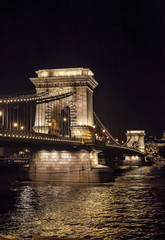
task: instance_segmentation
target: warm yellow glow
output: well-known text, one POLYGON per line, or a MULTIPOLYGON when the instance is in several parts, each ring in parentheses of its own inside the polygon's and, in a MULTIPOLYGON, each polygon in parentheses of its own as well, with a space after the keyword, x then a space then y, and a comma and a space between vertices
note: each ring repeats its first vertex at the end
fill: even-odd
POLYGON ((133 135, 136 134, 140 134, 145 135, 145 131, 143 130, 130 130, 128 131, 127 129, 126 134, 127 135, 131 135, 129 134, 133 135))
POLYGON ((21 130, 25 129, 24 128, 24 126, 21 126, 21 130))
POLYGON ((2 111, 0 111, 0 116, 2 116, 2 111))
POLYGON ((38 75, 38 77, 51 77, 56 76, 54 77, 63 76, 92 76, 94 75, 92 71, 90 69, 86 68, 66 68, 64 69, 47 69, 36 71, 36 72, 38 75))
POLYGON ((16 127, 19 125, 16 123, 14 123, 13 126, 16 127))
POLYGON ((116 138, 117 143, 118 142, 118 138, 116 138))
POLYGON ((102 133, 105 133, 105 129, 101 130, 104 132, 102 133))
POLYGON ((124 141, 120 142, 123 143, 124 143, 124 141))
POLYGON ((97 133, 94 135, 97 136, 97 133))
POLYGON ((50 121, 48 124, 48 126, 51 126, 52 125, 50 121))
POLYGON ((97 126, 93 125, 93 129, 94 128, 97 126))
POLYGON ((67 118, 64 118, 63 121, 67 121, 67 118))

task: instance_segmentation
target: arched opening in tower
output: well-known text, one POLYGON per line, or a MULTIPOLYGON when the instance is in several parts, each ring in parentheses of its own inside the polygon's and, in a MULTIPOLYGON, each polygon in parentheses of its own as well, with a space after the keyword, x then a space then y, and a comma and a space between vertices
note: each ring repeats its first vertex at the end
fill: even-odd
POLYGON ((61 110, 61 116, 60 121, 61 125, 60 123, 61 127, 61 131, 60 135, 64 137, 70 137, 71 134, 70 129, 71 122, 70 115, 70 107, 66 106, 68 107, 65 107, 65 108, 61 110))

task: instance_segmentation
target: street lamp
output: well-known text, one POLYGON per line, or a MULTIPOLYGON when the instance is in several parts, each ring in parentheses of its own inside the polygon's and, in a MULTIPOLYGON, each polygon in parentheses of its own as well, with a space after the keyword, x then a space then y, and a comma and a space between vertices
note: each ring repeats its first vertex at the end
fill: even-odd
POLYGON ((16 122, 12 124, 14 125, 13 126, 16 128, 18 125, 16 122))
POLYGON ((0 111, 0 124, 1 128, 3 124, 2 114, 3 115, 2 111, 0 111))

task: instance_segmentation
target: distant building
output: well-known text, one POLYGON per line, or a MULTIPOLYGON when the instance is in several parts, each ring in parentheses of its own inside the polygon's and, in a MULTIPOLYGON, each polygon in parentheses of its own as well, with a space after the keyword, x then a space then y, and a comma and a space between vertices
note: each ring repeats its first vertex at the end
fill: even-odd
POLYGON ((155 137, 150 136, 146 141, 145 139, 145 152, 147 156, 146 157, 147 160, 154 161, 161 159, 165 159, 165 130, 161 139, 158 139, 155 137))

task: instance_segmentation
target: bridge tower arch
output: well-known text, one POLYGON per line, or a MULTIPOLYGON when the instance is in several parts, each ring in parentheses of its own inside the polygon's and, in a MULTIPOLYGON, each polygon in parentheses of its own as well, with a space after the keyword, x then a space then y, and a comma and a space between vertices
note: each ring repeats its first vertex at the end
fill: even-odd
POLYGON ((127 146, 131 148, 136 148, 142 152, 144 153, 145 146, 144 143, 144 139, 145 135, 146 135, 144 130, 129 130, 126 132, 127 140, 127 146))
MULTIPOLYGON (((68 101, 67 105, 65 105, 62 113, 56 111, 56 117, 60 119, 61 115, 65 113, 65 110, 68 106, 70 117, 69 116, 70 125, 70 133, 72 137, 84 138, 88 139, 92 138, 94 121, 93 116, 93 93, 95 88, 98 84, 96 80, 93 77, 93 73, 90 69, 86 68, 67 68, 63 69, 47 69, 36 71, 38 76, 30 79, 36 88, 36 92, 39 93, 46 91, 48 91, 48 97, 63 94, 75 90, 75 94, 72 95, 68 101)), ((49 133, 49 122, 46 116, 53 113, 52 107, 50 111, 47 106, 42 107, 42 104, 39 104, 36 108, 36 112, 35 125, 33 128, 34 132, 49 133)), ((64 126, 65 124, 58 123, 58 127, 60 128, 60 126, 64 126)), ((59 129, 59 133, 62 131, 59 129)), ((58 106, 55 107, 58 108, 58 106)))

